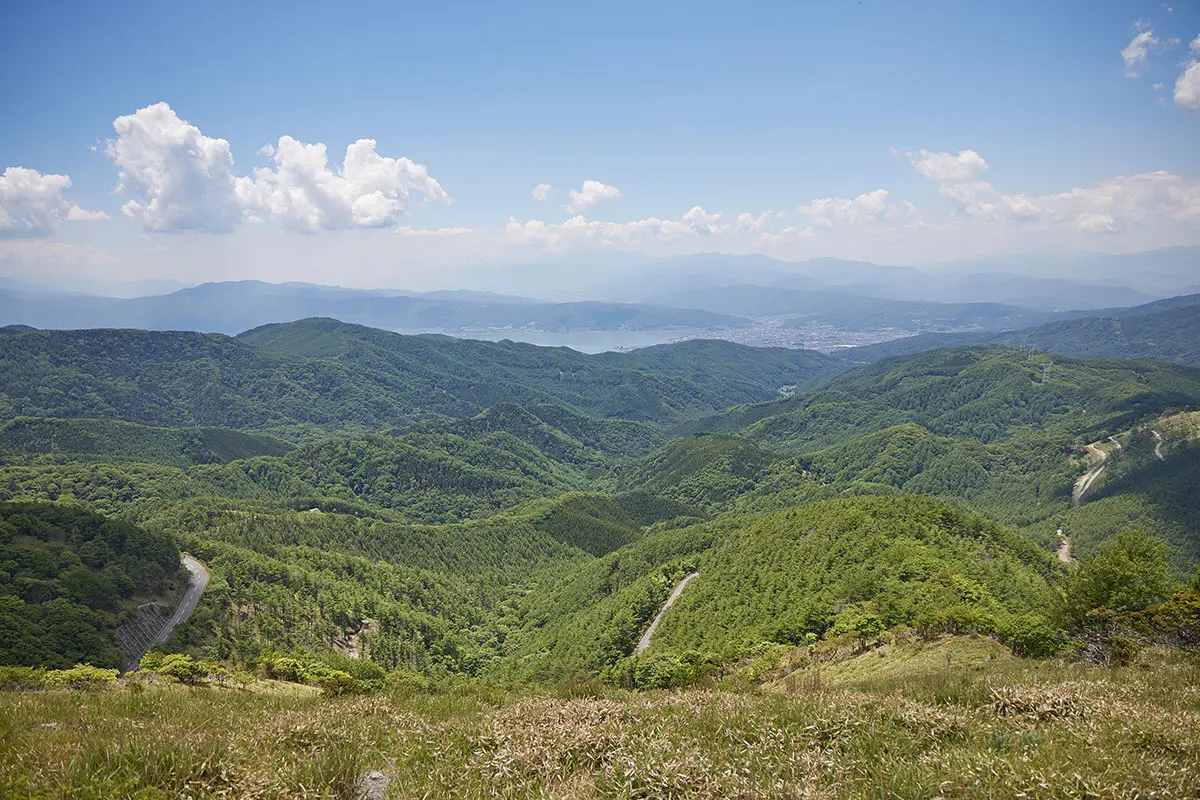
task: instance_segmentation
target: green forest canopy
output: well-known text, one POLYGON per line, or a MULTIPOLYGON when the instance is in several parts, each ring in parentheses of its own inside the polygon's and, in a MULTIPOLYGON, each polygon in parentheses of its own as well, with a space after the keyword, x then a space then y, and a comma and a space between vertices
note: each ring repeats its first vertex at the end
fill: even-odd
POLYGON ((112 633, 137 598, 150 598, 166 591, 180 570, 180 553, 174 540, 166 535, 82 510, 46 503, 0 503, 0 664, 66 668, 81 662, 116 667, 120 654, 112 633))
MULTIPOLYGON (((246 663, 273 649, 339 654, 353 647, 381 666, 433 675, 489 675, 524 681, 622 673, 638 637, 678 579, 699 568, 702 573, 655 636, 659 653, 703 652, 721 658, 881 625, 994 634, 1048 627, 1061 570, 1050 558, 1062 525, 1085 556, 1133 525, 1164 541, 1178 576, 1200 557, 1190 416, 1162 425, 1169 462, 1157 459, 1150 431, 1160 416, 1200 405, 1200 371, 1163 362, 1063 359, 1005 347, 967 347, 881 361, 835 377, 846 365, 816 354, 701 341, 593 357, 561 349, 397 335, 325 320, 307 320, 230 337, 131 331, 18 333, 0 340, 0 417, 0 501, 55 501, 63 513, 104 520, 64 506, 101 511, 204 560, 214 575, 198 611, 169 647, 246 663), (1125 444, 1088 504, 1070 509, 1070 486, 1083 469, 1083 445, 1117 433, 1125 444), (791 398, 712 412, 731 402, 770 399, 782 383, 811 387, 791 398)), ((79 572, 34 579, 72 587, 52 596, 6 594, 7 622, 43 644, 22 662, 65 664, 86 650, 94 663, 113 663, 111 632, 130 598, 165 584, 126 586, 114 567, 89 584, 79 572), (43 622, 70 605, 93 636, 84 647, 55 642, 43 622), (87 604, 79 590, 105 586, 87 604)))

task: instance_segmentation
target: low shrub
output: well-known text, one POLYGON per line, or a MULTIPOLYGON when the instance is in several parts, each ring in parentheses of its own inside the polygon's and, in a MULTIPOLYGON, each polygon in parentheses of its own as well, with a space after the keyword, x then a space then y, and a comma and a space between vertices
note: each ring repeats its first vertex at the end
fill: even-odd
POLYGON ((315 658, 287 656, 276 653, 268 653, 260 658, 259 664, 262 674, 268 679, 321 686, 328 694, 358 694, 379 690, 390 683, 388 673, 379 665, 366 661, 359 661, 336 654, 331 654, 331 660, 336 661, 336 667, 315 658))
POLYGON ((337 696, 353 694, 362 694, 366 692, 367 688, 364 683, 358 680, 348 673, 341 670, 330 669, 314 681, 322 688, 324 695, 337 696))
POLYGON ((1200 649, 1200 591, 1180 591, 1163 603, 1127 615, 1123 621, 1131 631, 1142 637, 1149 639, 1163 646, 1189 650, 1200 649))
POLYGON ((1043 616, 1035 614, 1025 614, 1011 617, 998 626, 997 632, 1001 641, 1005 644, 1018 656, 1041 658, 1049 657, 1059 652, 1063 646, 1061 634, 1043 616))
POLYGON ((1141 648, 1139 644, 1132 639, 1121 636, 1113 636, 1108 643, 1108 662, 1109 666, 1117 667, 1128 666, 1136 657, 1141 648))
POLYGON ((409 697, 430 690, 429 682, 423 675, 404 669, 397 669, 386 674, 385 687, 391 692, 401 697, 409 697))
POLYGON ((69 669, 48 671, 45 675, 45 687, 63 687, 83 690, 99 688, 116 682, 119 672, 115 669, 101 668, 85 664, 79 664, 69 669))
POLYGON ((181 654, 170 654, 163 658, 154 671, 154 673, 168 679, 191 685, 199 684, 214 676, 225 676, 229 673, 214 662, 203 660, 196 660, 189 656, 181 654))
POLYGON ((156 651, 149 651, 144 654, 139 661, 138 670, 151 673, 156 672, 168 654, 156 651))
POLYGON ((260 666, 265 677, 270 679, 298 683, 308 683, 309 674, 304 665, 296 658, 274 654, 266 654, 260 661, 260 666))
POLYGON ((641 689, 670 688, 688 685, 703 677, 713 674, 716 670, 716 659, 712 656, 706 656, 695 650, 688 650, 681 654, 657 653, 640 656, 634 660, 632 676, 634 688, 641 689))
POLYGON ((989 635, 995 631, 997 626, 995 618, 989 613, 978 606, 967 603, 959 603, 948 606, 926 610, 919 614, 912 624, 924 638, 935 638, 944 634, 962 635, 973 633, 984 635, 989 635))
POLYGON ((45 687, 46 671, 40 668, 28 667, 0 666, 0 690, 26 690, 39 689, 45 687))

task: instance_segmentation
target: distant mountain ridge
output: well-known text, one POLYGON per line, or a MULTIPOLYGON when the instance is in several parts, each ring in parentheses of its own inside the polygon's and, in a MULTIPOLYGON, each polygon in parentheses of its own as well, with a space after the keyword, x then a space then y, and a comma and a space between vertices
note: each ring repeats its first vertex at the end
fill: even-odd
POLYGON ((785 262, 762 256, 740 256, 709 254, 664 259, 633 278, 627 278, 613 295, 624 300, 647 301, 656 296, 721 286, 746 285, 824 292, 899 301, 950 303, 992 302, 1044 311, 1087 310, 1134 305, 1187 290, 1200 272, 1200 248, 1180 248, 1173 250, 1105 257, 1100 263, 1079 257, 1057 260, 1035 257, 994 262, 965 262, 918 267, 893 266, 831 258, 816 258, 798 262, 785 262), (1055 265, 1071 265, 1070 275, 1055 265), (1123 270, 1123 263, 1139 265, 1123 270))
POLYGON ((838 355, 851 361, 868 362, 890 357, 911 355, 935 349, 973 344, 993 344, 1027 347, 1079 358, 1152 358, 1200 367, 1200 293, 1161 300, 1127 309, 1107 309, 1096 314, 1060 320, 1027 329, 995 333, 933 333, 843 350, 838 355))
POLYGON ((892 327, 913 329, 930 328, 978 327, 993 330, 1032 326, 1053 320, 1056 314, 998 303, 982 302, 937 302, 885 299, 852 294, 841 291, 818 291, 787 288, 783 286, 732 285, 683 290, 668 294, 653 296, 647 300, 653 304, 682 308, 693 308, 748 317, 784 317, 785 324, 798 325, 810 322, 820 322, 851 330, 876 329, 892 327))
POLYGON ((149 330, 191 330, 231 335, 263 324, 290 322, 315 316, 334 317, 350 322, 401 331, 461 331, 476 328, 525 328, 548 331, 633 329, 713 329, 745 327, 749 320, 713 312, 602 302, 549 303, 525 298, 470 291, 442 291, 423 294, 297 284, 273 284, 256 281, 209 283, 164 295, 124 300, 83 295, 39 294, 0 290, 0 322, 53 329, 130 328, 149 330))
POLYGON ((828 257, 790 263, 762 255, 697 254, 657 259, 631 254, 612 254, 564 269, 561 263, 514 264, 500 271, 493 267, 457 279, 475 288, 417 292, 400 289, 361 289, 296 282, 275 284, 254 280, 207 283, 164 294, 130 297, 130 293, 173 286, 169 279, 113 284, 114 297, 51 290, 23 277, 0 278, 0 327, 17 324, 49 329, 128 328, 235 333, 265 324, 323 316, 395 331, 501 335, 504 330, 558 334, 581 331, 734 331, 754 325, 749 318, 780 317, 793 326, 817 322, 851 330, 891 328, 916 331, 967 329, 999 330, 1029 327, 1069 315, 1105 313, 1195 289, 1200 271, 1200 248, 1186 247, 1119 255, 1024 256, 919 266, 893 266, 828 257))

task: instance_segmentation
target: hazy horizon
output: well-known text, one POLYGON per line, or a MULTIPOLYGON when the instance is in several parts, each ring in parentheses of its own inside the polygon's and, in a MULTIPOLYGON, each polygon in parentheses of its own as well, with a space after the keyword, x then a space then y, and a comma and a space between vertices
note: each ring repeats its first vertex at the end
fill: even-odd
MULTIPOLYGON (((248 276, 213 276, 187 280, 164 277, 128 280, 96 274, 79 277, 27 273, 19 270, 0 272, 0 281, 21 289, 49 292, 77 293, 126 299, 164 295, 206 284, 251 281, 280 285, 301 285, 367 291, 421 293, 474 291, 554 302, 609 299, 607 293, 588 286, 560 291, 519 290, 522 284, 535 277, 538 270, 560 266, 555 260, 520 264, 479 265, 475 273, 443 275, 435 272, 424 277, 428 279, 412 284, 340 281, 332 274, 328 280, 266 279, 248 276)), ((1077 266, 1090 258, 1116 256, 1149 257, 1180 252, 1193 258, 1200 258, 1200 246, 1161 248, 1121 254, 1112 254, 1083 251, 1055 256, 1043 254, 1016 254, 977 259, 893 264, 875 261, 818 256, 792 261, 751 254, 768 260, 758 270, 777 270, 779 274, 814 275, 811 265, 829 262, 832 271, 839 264, 853 263, 900 269, 914 269, 931 276, 942 274, 994 274, 1029 275, 1099 286, 1116 286, 1138 283, 1135 276, 1124 282, 1121 276, 1091 274, 1077 266)), ((744 256, 711 251, 676 257, 652 257, 637 253, 623 253, 614 266, 619 270, 657 270, 654 274, 664 278, 691 270, 705 274, 723 286, 762 284, 761 275, 737 270, 736 261, 744 256), (732 263, 728 269, 721 270, 722 259, 732 263)), ((1199 288, 1182 282, 1176 287, 1151 293, 1164 297, 1199 288)), ((826 287, 837 288, 837 279, 826 287)), ((1200 273, 1194 280, 1200 284, 1200 273)))

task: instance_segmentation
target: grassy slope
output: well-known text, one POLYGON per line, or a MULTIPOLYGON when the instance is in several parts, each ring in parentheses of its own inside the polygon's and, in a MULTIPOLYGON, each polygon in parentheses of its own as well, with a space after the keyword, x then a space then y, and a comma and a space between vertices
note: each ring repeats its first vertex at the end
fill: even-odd
POLYGON ((957 643, 916 654, 872 652, 860 658, 896 665, 888 676, 833 679, 795 691, 690 691, 567 698, 474 694, 328 698, 275 684, 258 684, 248 691, 157 686, 90 693, 0 694, 0 793, 12 798, 219 795, 353 797, 366 770, 380 769, 391 778, 388 797, 688 797, 692 798, 899 797, 1187 797, 1200 781, 1200 712, 1195 699, 1200 670, 1194 657, 1148 653, 1132 669, 1100 670, 1054 664, 991 662, 986 670, 970 667, 983 653, 957 643))

